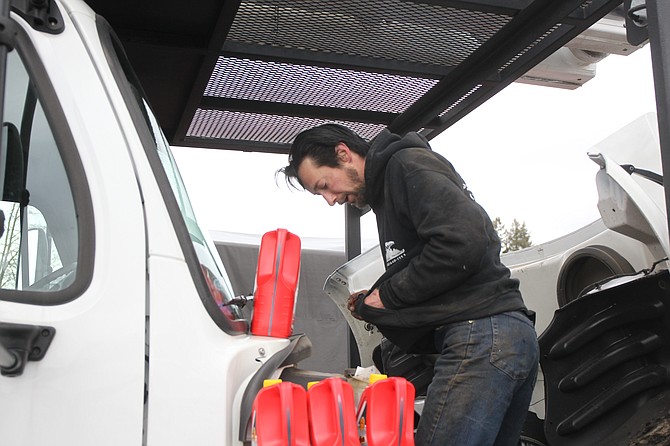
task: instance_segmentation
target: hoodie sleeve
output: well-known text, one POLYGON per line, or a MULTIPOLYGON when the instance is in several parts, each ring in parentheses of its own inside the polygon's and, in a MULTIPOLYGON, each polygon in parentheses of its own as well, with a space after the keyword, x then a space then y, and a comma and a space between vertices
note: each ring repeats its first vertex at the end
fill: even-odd
POLYGON ((433 158, 433 165, 404 165, 396 160, 389 161, 390 175, 396 178, 404 177, 405 181, 393 181, 393 191, 386 198, 392 202, 390 208, 394 218, 407 228, 412 227, 418 237, 424 244, 423 248, 408 264, 380 286, 380 294, 386 309, 401 308, 420 303, 460 286, 479 271, 492 243, 500 243, 492 235, 490 220, 484 211, 463 188, 462 181, 449 165, 441 163, 433 158))

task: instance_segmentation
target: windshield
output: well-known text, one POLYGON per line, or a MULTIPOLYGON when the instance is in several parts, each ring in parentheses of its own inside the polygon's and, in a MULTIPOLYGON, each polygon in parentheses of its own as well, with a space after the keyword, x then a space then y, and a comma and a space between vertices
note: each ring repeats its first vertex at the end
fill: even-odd
POLYGON ((243 318, 237 305, 228 305, 234 297, 231 284, 219 256, 214 254, 215 250, 210 239, 204 235, 198 223, 183 182, 168 143, 146 101, 143 98, 142 103, 150 123, 156 143, 156 150, 178 204, 181 213, 187 228, 197 256, 211 292, 222 311, 236 318, 243 318))
POLYGON ((128 106, 139 133, 145 144, 145 148, 170 213, 175 223, 175 228, 181 242, 185 257, 200 293, 202 301, 211 316, 220 327, 230 334, 247 333, 248 325, 239 306, 236 302, 231 284, 222 262, 209 237, 205 236, 198 223, 185 187, 168 143, 150 107, 118 41, 105 21, 100 19, 100 33, 107 58, 128 106), (179 220, 183 220, 186 231, 181 226, 179 220), (148 133, 141 130, 148 129, 148 133))

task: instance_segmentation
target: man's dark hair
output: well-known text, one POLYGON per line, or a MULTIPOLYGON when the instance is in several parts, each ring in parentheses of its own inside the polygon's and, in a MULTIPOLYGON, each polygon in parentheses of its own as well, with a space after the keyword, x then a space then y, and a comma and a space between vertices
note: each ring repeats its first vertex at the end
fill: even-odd
POLYGON ((310 157, 317 167, 325 166, 336 167, 340 164, 335 149, 339 143, 344 143, 356 154, 365 157, 369 148, 369 143, 350 129, 344 126, 336 124, 325 124, 303 131, 296 136, 289 151, 289 163, 286 167, 279 169, 277 173, 283 173, 289 186, 304 188, 298 176, 298 169, 305 158, 310 157))

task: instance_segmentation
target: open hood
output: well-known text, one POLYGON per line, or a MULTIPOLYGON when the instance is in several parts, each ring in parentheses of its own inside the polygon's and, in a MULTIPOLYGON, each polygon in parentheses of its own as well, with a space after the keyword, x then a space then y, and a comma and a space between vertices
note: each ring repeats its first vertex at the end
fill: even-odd
POLYGON ((596 151, 588 156, 601 167, 596 176, 596 183, 599 197, 598 208, 603 221, 609 229, 633 238, 645 244, 659 261, 667 256, 670 251, 669 245, 665 199, 662 181, 658 130, 655 114, 646 114, 595 146, 596 151))

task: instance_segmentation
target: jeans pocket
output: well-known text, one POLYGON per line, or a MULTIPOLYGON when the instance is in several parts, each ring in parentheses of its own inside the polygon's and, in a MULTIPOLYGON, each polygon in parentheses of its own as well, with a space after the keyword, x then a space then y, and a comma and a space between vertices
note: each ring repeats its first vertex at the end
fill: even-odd
POLYGON ((514 380, 525 380, 537 367, 539 359, 539 350, 536 333, 531 321, 521 313, 503 313, 491 317, 493 339, 490 359, 491 364, 514 380))

